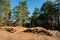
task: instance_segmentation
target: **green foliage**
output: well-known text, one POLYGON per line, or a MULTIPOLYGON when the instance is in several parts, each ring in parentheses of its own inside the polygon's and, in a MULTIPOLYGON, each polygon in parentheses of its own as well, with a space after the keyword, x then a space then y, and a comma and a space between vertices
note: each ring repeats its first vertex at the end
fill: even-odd
POLYGON ((15 7, 15 12, 16 10, 15 14, 16 12, 16 19, 17 17, 16 21, 18 21, 16 23, 21 26, 25 26, 24 25, 27 21, 29 15, 29 11, 28 11, 26 2, 19 2, 19 5, 15 7))
POLYGON ((0 3, 0 19, 1 23, 0 21, 0 26, 6 26, 8 22, 8 17, 10 16, 8 16, 10 9, 10 3, 9 2, 11 1, 7 0, 1 0, 0 3))
POLYGON ((38 17, 40 12, 38 8, 35 8, 33 14, 31 18, 31 26, 35 27, 35 25, 36 27, 38 23, 37 22, 37 17, 38 17))
POLYGON ((36 6, 32 14, 31 18, 29 17, 30 12, 29 11, 26 3, 27 3, 26 0, 23 2, 21 0, 17 6, 15 6, 15 8, 13 9, 13 11, 12 10, 10 10, 10 0, 0 0, 0 26, 8 26, 9 24, 10 26, 27 26, 27 27, 36 27, 36 26, 41 26, 48 29, 60 29, 59 25, 60 24, 59 21, 60 20, 59 17, 60 17, 60 12, 59 12, 60 11, 58 7, 58 4, 56 4, 55 2, 51 2, 51 1, 47 0, 47 2, 45 2, 42 6, 41 9, 39 10, 39 8, 37 8, 36 6), (12 12, 11 11, 12 11, 12 12), (12 15, 11 15, 12 14, 12 15))
POLYGON ((39 8, 37 9, 35 8, 34 12, 33 13, 32 17, 31 17, 31 26, 36 27, 36 26, 41 26, 48 29, 58 29, 59 27, 58 27, 58 22, 59 22, 59 8, 56 7, 59 6, 53 2, 49 1, 45 2, 42 6, 40 10, 38 10, 39 8), (39 15, 39 13, 41 14, 39 15), (38 11, 37 10, 38 10, 38 11), (40 11, 40 12, 39 12, 40 11), (38 16, 39 15, 39 16, 38 16))
MULTIPOLYGON (((45 17, 40 18, 45 22, 42 24, 44 24, 45 28, 52 29, 54 29, 58 27, 58 18, 57 20, 58 16, 59 12, 58 14, 59 10, 59 9, 55 7, 58 5, 50 1, 47 2, 45 2, 42 7, 41 10, 41 12, 43 12, 45 16, 45 17), (44 19, 42 19, 42 18, 43 18, 44 19), (46 20, 47 21, 45 21, 45 20, 46 20)), ((40 14, 40 16, 41 16, 41 15, 40 14)))

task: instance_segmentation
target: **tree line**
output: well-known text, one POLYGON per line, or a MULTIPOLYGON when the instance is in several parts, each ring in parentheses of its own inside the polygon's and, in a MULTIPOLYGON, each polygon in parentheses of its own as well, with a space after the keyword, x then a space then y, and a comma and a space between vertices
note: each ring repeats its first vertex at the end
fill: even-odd
POLYGON ((60 18, 59 20, 60 16, 60 12, 59 5, 60 3, 53 2, 49 1, 44 2, 42 6, 40 7, 42 8, 39 8, 35 7, 33 13, 32 14, 33 15, 29 17, 29 16, 31 13, 29 11, 27 5, 27 1, 25 0, 23 3, 21 0, 17 6, 14 6, 16 7, 11 10, 10 7, 11 9, 10 4, 10 0, 0 0, 0 26, 19 26, 32 27, 37 27, 38 26, 43 27, 47 29, 51 29, 54 30, 52 29, 59 30, 60 30, 60 20, 59 22, 60 18))

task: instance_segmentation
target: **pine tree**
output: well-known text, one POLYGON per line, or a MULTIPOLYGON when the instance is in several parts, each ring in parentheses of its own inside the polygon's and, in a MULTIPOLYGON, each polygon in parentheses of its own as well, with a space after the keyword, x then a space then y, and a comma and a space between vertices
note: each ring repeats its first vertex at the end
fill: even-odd
POLYGON ((36 22, 38 22, 37 18, 38 18, 40 12, 38 11, 40 11, 39 8, 36 7, 34 10, 34 11, 31 18, 31 23, 34 28, 35 25, 36 27, 38 23, 36 22))
POLYGON ((28 19, 29 11, 28 12, 26 1, 24 2, 19 2, 19 5, 15 7, 16 12, 17 14, 16 19, 17 17, 17 23, 19 26, 23 26, 26 22, 26 19, 28 19))
POLYGON ((59 11, 60 10, 55 7, 57 6, 54 2, 48 1, 44 3, 41 9, 41 11, 45 13, 46 17, 46 20, 48 21, 45 22, 46 26, 47 27, 53 29, 57 28, 58 23, 57 20, 57 14, 59 11), (47 26, 47 24, 48 24, 48 25, 47 26), (48 27, 48 26, 49 26, 50 27, 48 27))
POLYGON ((1 25, 1 26, 4 25, 6 26, 8 21, 8 17, 10 16, 8 16, 10 9, 10 2, 9 4, 10 0, 1 0, 0 3, 0 12, 1 16, 0 14, 1 19, 0 17, 1 25))

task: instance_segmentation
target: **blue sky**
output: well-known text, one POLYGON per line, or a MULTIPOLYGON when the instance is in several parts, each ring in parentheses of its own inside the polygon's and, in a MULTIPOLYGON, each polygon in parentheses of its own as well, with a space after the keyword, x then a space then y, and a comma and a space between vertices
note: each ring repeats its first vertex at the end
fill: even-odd
MULTIPOLYGON (((30 13, 32 13, 33 12, 35 7, 40 8, 41 8, 42 4, 47 1, 45 0, 27 0, 27 6, 30 13)), ((19 1, 25 1, 23 0, 10 0, 11 8, 12 9, 16 6, 17 6, 19 1)), ((50 0, 53 1, 55 0, 50 0)))

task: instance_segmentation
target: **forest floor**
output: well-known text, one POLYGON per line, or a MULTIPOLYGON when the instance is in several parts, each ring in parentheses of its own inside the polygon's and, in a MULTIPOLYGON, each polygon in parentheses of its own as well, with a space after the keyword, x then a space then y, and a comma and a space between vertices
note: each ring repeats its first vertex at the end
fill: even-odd
POLYGON ((18 30, 21 30, 21 32, 16 32, 17 33, 9 32, 6 29, 9 27, 2 27, 0 28, 0 40, 60 40, 60 36, 59 35, 60 35, 60 32, 59 35, 56 35, 56 36, 49 36, 49 35, 45 35, 45 34, 39 33, 38 35, 37 33, 25 32, 22 31, 24 29, 24 30, 28 28, 20 27, 20 28, 19 27, 17 28, 16 27, 10 27, 10 28, 15 28, 18 31, 18 30), (58 36, 59 36, 59 37, 58 36))

